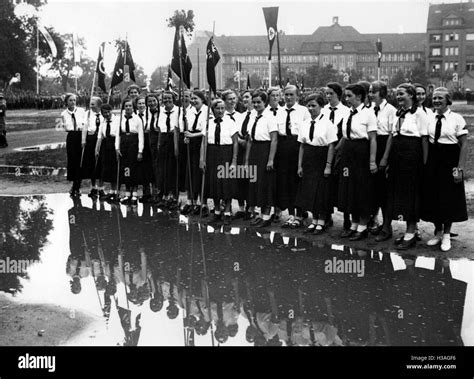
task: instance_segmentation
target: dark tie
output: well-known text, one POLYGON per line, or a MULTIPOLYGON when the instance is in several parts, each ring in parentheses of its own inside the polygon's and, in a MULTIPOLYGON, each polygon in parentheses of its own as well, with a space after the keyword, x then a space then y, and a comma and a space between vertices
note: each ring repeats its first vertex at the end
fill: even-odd
POLYGON ((171 129, 171 123, 170 116, 172 112, 170 111, 166 111, 167 117, 166 121, 167 133, 169 133, 171 129))
POLYGON ((374 108, 375 116, 377 117, 378 115, 379 110, 380 112, 380 107, 376 105, 374 108))
POLYGON ((106 137, 109 137, 110 135, 111 124, 111 120, 109 119, 107 119, 106 122, 106 137))
POLYGON ((337 109, 337 107, 330 107, 330 111, 331 110, 329 118, 332 123, 334 123, 335 117, 335 112, 337 109))
POLYGON ((438 144, 438 139, 440 138, 442 125, 442 117, 443 119, 444 115, 436 115, 437 120, 436 125, 434 140, 434 145, 438 144))
POLYGON ((221 118, 217 118, 213 121, 217 124, 215 126, 214 143, 216 145, 220 145, 220 141, 221 125, 222 119, 221 118))
POLYGON ((402 119, 404 119, 406 114, 411 110, 408 109, 406 110, 402 108, 401 108, 397 111, 396 116, 399 117, 397 124, 397 131, 400 135, 400 132, 402 124, 402 119))
POLYGON ((138 114, 138 115, 140 118, 142 122, 142 128, 143 126, 145 130, 146 128, 146 126, 143 120, 143 114, 138 114))
POLYGON ((95 124, 96 128, 95 134, 97 134, 99 129, 100 123, 100 114, 97 113, 96 116, 95 124))
POLYGON ((347 127, 346 131, 347 139, 351 140, 351 127, 352 119, 353 115, 357 114, 357 109, 353 110, 351 110, 350 115, 347 121, 347 127))
POLYGON ((235 118, 232 116, 236 113, 234 112, 232 113, 228 113, 229 116, 232 120, 233 121, 235 122, 235 118))
POLYGON ((200 114, 201 114, 201 111, 197 112, 199 113, 196 113, 194 121, 192 127, 192 132, 197 132, 197 126, 200 114))
POLYGON ((252 141, 255 140, 256 127, 259 119, 263 116, 261 115, 260 115, 255 118, 255 121, 252 127, 251 136, 252 141))
POLYGON ((153 131, 155 131, 155 113, 157 112, 151 112, 152 114, 152 116, 150 124, 150 129, 153 131))
POLYGON ((243 137, 246 137, 247 133, 248 134, 247 130, 250 117, 251 111, 247 111, 247 113, 242 125, 241 133, 243 137))
POLYGON ((269 109, 273 112, 273 116, 276 116, 277 114, 278 108, 271 108, 269 109))
POLYGON ((309 137, 312 142, 314 135, 315 120, 312 120, 310 126, 309 137))
POLYGON ((290 114, 294 109, 295 108, 289 108, 291 109, 286 109, 287 113, 286 122, 286 134, 289 138, 291 135, 291 130, 290 125, 291 121, 290 114))
POLYGON ((126 118, 126 134, 129 134, 130 133, 130 129, 129 120, 132 116, 125 116, 126 118))
POLYGON ((74 112, 73 114, 72 112, 71 116, 73 123, 74 131, 78 130, 77 129, 77 122, 75 116, 74 112))

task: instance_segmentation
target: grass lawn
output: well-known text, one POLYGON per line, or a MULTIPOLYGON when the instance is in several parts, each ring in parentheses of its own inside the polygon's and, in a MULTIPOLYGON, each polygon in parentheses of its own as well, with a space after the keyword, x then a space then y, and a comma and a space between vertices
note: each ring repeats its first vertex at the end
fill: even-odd
POLYGON ((14 132, 26 130, 31 130, 42 129, 55 128, 57 120, 60 116, 61 110, 18 110, 8 111, 7 109, 6 123, 7 123, 7 132, 14 132))
POLYGON ((67 157, 65 148, 61 148, 59 149, 54 149, 39 151, 34 151, 16 152, 5 155, 5 165, 26 166, 36 166, 55 167, 62 168, 67 166, 67 157))

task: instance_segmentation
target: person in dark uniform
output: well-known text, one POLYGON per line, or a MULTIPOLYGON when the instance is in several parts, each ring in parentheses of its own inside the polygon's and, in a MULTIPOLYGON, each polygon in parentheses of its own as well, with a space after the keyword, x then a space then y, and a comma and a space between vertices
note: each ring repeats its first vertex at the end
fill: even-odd
POLYGON ((4 97, 3 93, 0 92, 0 148, 4 148, 8 147, 8 145, 6 137, 7 132, 6 129, 6 121, 5 123, 7 105, 6 101, 4 97))
POLYGON ((303 124, 299 131, 298 141, 300 145, 298 164, 298 174, 302 179, 299 186, 297 194, 296 203, 303 211, 310 211, 313 215, 313 220, 304 233, 310 233, 321 234, 325 229, 327 216, 333 212, 331 198, 332 194, 331 183, 331 172, 334 155, 334 149, 337 142, 337 128, 321 110, 325 104, 325 97, 321 94, 313 94, 307 97, 307 107, 311 115, 310 121, 303 124))
POLYGON ((266 227, 271 225, 270 213, 271 207, 275 204, 276 184, 276 172, 274 169, 274 158, 276 153, 278 140, 278 127, 276 122, 264 114, 268 100, 268 95, 264 92, 255 92, 252 96, 252 102, 255 112, 254 116, 250 119, 246 152, 245 165, 248 169, 247 174, 249 174, 248 193, 247 202, 250 207, 261 207, 261 217, 255 220, 262 220, 254 222, 253 225, 260 227, 266 227), (250 177, 251 171, 256 177, 250 177))
POLYGON ((126 187, 126 196, 120 200, 125 204, 137 204, 137 187, 141 182, 140 174, 141 170, 141 162, 143 158, 144 139, 142 122, 138 116, 134 114, 133 101, 127 98, 123 103, 122 108, 124 111, 121 122, 120 131, 116 139, 115 145, 118 163, 120 168, 120 183, 124 183, 126 187))
POLYGON ((435 88, 433 95, 434 115, 430 117, 428 126, 429 138, 428 160, 424 172, 424 185, 422 199, 423 209, 421 218, 426 221, 434 222, 437 232, 436 236, 427 242, 427 246, 435 246, 441 244, 441 251, 449 251, 451 247, 450 231, 453 222, 462 222, 468 219, 467 212, 463 173, 467 154, 467 138, 468 132, 465 120, 460 114, 451 111, 449 107, 452 103, 449 91, 443 87, 435 88))
POLYGON ((207 134, 207 146, 205 180, 205 198, 212 198, 214 201, 214 216, 211 222, 217 222, 221 220, 221 200, 224 204, 224 224, 230 224, 232 215, 231 212, 231 203, 232 199, 235 195, 235 178, 231 178, 230 172, 233 168, 235 170, 237 165, 238 143, 238 130, 235 122, 228 117, 224 117, 225 107, 224 101, 217 99, 212 104, 212 110, 214 114, 214 118, 209 123, 209 128, 207 134))
POLYGON ((158 193, 158 149, 159 133, 158 122, 160 111, 158 96, 155 94, 148 94, 146 97, 146 104, 147 108, 146 117, 146 124, 145 133, 148 133, 149 146, 151 163, 152 176, 152 181, 151 185, 152 189, 152 198, 149 200, 154 203, 158 202, 159 198, 158 193))
POLYGON ((391 219, 406 222, 407 227, 405 235, 400 239, 395 240, 399 250, 405 250, 415 246, 417 239, 415 235, 416 224, 420 218, 423 165, 427 161, 428 149, 428 118, 424 111, 418 107, 415 87, 407 83, 397 86, 397 100, 400 106, 397 112, 392 131, 392 140, 389 153, 387 187, 387 209, 383 227, 385 233, 391 234, 391 219))
POLYGON ((353 241, 365 239, 368 235, 367 225, 373 207, 373 192, 374 178, 373 174, 377 172, 376 158, 377 140, 376 142, 377 122, 374 112, 369 108, 365 106, 366 93, 364 87, 358 84, 346 86, 345 93, 346 101, 351 107, 351 112, 343 124, 343 139, 344 147, 341 155, 338 195, 338 209, 343 212, 351 213, 352 224, 350 230, 344 230, 341 235, 342 238, 348 238, 353 241))
MULTIPOLYGON (((376 206, 372 212, 374 224, 377 224, 377 216, 380 208, 382 211, 382 215, 385 219, 386 209, 386 195, 387 191, 386 176, 386 170, 390 148, 392 125, 395 118, 396 110, 393 106, 386 101, 387 92, 387 88, 386 84, 380 81, 374 81, 369 88, 369 97, 373 102, 372 109, 377 119, 377 147, 376 162, 378 167, 378 171, 375 176, 375 186, 376 206)), ((384 241, 390 238, 390 234, 380 230, 382 228, 377 228, 377 230, 372 229, 371 233, 381 235, 375 238, 377 242, 384 241)))
POLYGON ((117 162, 115 150, 115 139, 119 132, 119 121, 118 117, 112 114, 112 106, 108 104, 102 104, 101 109, 103 120, 100 126, 95 153, 96 157, 101 156, 102 158, 101 173, 100 179, 104 182, 110 183, 111 189, 110 193, 106 195, 106 200, 112 202, 118 202, 117 183, 117 162))
POLYGON ((91 190, 88 197, 96 197, 105 198, 105 193, 103 187, 103 183, 100 178, 101 168, 101 156, 96 156, 95 154, 99 131, 100 126, 104 121, 100 111, 102 103, 102 100, 98 97, 92 97, 90 101, 90 109, 87 113, 85 124, 82 135, 82 142, 85 146, 83 153, 81 171, 81 179, 91 179, 91 190), (99 181, 99 186, 95 183, 99 181))
POLYGON ((66 139, 67 161, 67 180, 73 182, 70 192, 70 196, 80 196, 81 174, 80 164, 82 151, 82 131, 84 127, 86 116, 85 110, 82 108, 76 107, 76 95, 72 94, 66 94, 65 101, 67 107, 68 108, 61 113, 63 127, 68 134, 66 139))

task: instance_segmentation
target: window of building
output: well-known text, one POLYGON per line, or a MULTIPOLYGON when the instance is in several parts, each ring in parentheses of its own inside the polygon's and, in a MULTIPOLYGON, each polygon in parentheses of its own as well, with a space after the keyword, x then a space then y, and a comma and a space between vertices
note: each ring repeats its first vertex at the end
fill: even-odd
POLYGON ((458 71, 458 63, 456 60, 453 64, 453 67, 454 71, 458 71))
POLYGON ((440 72, 441 68, 441 64, 437 63, 433 63, 431 66, 432 68, 432 72, 440 72))
POLYGON ((342 48, 343 48, 341 44, 338 43, 334 45, 333 48, 335 50, 342 50, 342 48))
POLYGON ((329 64, 329 57, 327 56, 323 56, 323 65, 326 66, 329 64))
POLYGON ((349 57, 349 62, 352 63, 353 61, 353 57, 351 54, 349 57))
POLYGON ((441 48, 432 48, 431 51, 431 56, 441 56, 441 48))
POLYGON ((445 34, 445 41, 455 41, 459 40, 459 34, 457 33, 448 33, 450 34, 445 34))
POLYGON ((474 62, 467 62, 466 65, 466 71, 474 71, 474 62))
POLYGON ((474 33, 467 33, 466 36, 466 40, 474 40, 474 33))
POLYGON ((337 66, 337 56, 332 56, 331 63, 332 61, 332 64, 334 67, 337 66))
POLYGON ((430 37, 430 42, 440 42, 441 40, 441 36, 442 38, 441 34, 431 34, 430 37))
POLYGON ((345 56, 341 55, 339 58, 339 65, 342 67, 346 66, 345 65, 345 56))

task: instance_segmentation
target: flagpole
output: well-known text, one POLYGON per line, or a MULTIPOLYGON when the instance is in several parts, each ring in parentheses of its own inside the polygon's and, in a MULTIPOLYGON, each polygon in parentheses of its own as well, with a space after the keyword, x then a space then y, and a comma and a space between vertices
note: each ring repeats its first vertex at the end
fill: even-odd
POLYGON ((37 18, 36 31, 36 65, 37 69, 36 78, 36 94, 39 95, 39 33, 38 20, 37 18))
POLYGON ((278 62, 278 67, 279 79, 279 83, 280 89, 282 86, 281 67, 280 47, 279 42, 279 31, 277 30, 276 36, 277 40, 277 44, 278 62))
POLYGON ((272 61, 271 58, 268 62, 269 66, 269 88, 271 87, 272 83, 271 83, 272 67, 272 61))

